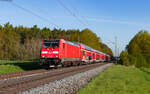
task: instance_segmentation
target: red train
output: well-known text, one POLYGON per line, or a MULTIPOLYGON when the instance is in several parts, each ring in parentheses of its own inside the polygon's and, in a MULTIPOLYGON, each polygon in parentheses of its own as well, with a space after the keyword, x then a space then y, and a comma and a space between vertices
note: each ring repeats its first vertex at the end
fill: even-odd
POLYGON ((41 65, 45 65, 49 67, 56 67, 58 65, 63 65, 61 66, 68 65, 76 65, 92 63, 108 61, 110 61, 110 56, 99 51, 93 49, 83 44, 79 43, 75 43, 68 41, 67 41, 63 39, 46 39, 42 41, 42 44, 40 56, 40 63, 41 65))

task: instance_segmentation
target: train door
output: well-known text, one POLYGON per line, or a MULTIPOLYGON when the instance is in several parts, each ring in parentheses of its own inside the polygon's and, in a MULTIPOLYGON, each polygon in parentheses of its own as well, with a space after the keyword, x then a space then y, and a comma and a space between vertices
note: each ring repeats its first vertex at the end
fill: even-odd
POLYGON ((93 60, 95 63, 96 56, 94 52, 93 55, 93 60))
POLYGON ((66 56, 66 51, 65 53, 66 46, 65 48, 65 43, 63 43, 63 51, 62 49, 63 53, 63 58, 67 57, 66 56))
POLYGON ((82 60, 84 64, 86 61, 86 54, 85 50, 82 50, 82 60))

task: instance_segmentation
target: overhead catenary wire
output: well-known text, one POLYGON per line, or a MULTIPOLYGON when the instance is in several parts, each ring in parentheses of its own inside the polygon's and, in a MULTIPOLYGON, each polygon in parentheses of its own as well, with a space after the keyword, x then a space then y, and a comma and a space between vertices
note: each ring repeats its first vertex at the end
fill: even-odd
MULTIPOLYGON (((59 4, 61 4, 63 8, 64 7, 69 13, 72 14, 72 15, 77 17, 74 12, 74 13, 62 3, 61 0, 57 0, 59 2, 59 4)), ((88 20, 84 16, 81 16, 86 23, 87 25, 90 25, 88 24, 88 20)), ((112 42, 112 41, 108 40, 109 42, 112 43, 113 45, 115 45, 115 50, 118 48, 116 47, 117 45, 116 42, 112 42)), ((79 15, 79 13, 78 10, 75 7, 72 8, 76 9, 76 11, 78 14, 79 15)), ((117 53, 117 51, 115 51, 116 53, 115 54, 117 53)), ((79 40, 79 37, 78 37, 78 40, 79 40)), ((118 49, 119 49, 119 48, 118 49)), ((119 51, 119 50, 118 50, 119 51)), ((119 54, 118 55, 119 55, 119 54)))
POLYGON ((72 7, 76 12, 79 17, 81 17, 84 22, 88 25, 89 25, 89 23, 87 19, 86 20, 85 16, 81 15, 80 14, 77 8, 73 6, 72 7))
MULTIPOLYGON (((115 42, 108 40, 111 44, 115 45, 115 55, 117 53, 117 50, 116 49, 117 49, 117 44, 116 41, 115 42)), ((84 20, 84 22, 86 22, 87 25, 90 25, 88 24, 88 20, 84 16, 81 15, 81 17, 84 20)), ((80 16, 79 14, 79 11, 77 10, 78 9, 72 6, 73 9, 75 9, 79 16, 80 16)), ((60 3, 63 3, 60 0, 57 0, 57 1, 60 1, 60 3)), ((75 14, 74 14, 76 16, 75 14)), ((66 7, 67 8, 67 7, 66 7)), ((68 9, 69 10, 69 9, 68 9)), ((71 12, 71 11, 70 11, 71 12)), ((93 27, 93 26, 92 26, 93 27)), ((118 48, 119 49, 119 48, 118 48)), ((119 50, 118 51, 119 51, 119 50)), ((119 54, 118 55, 119 55, 119 54)))
POLYGON ((76 14, 71 11, 63 2, 60 1, 62 0, 56 0, 61 6, 73 16, 79 23, 86 26, 87 25, 83 22, 81 22, 83 21, 79 19, 76 14))
POLYGON ((54 26, 58 28, 59 28, 59 26, 52 22, 48 19, 44 17, 43 17, 36 13, 28 9, 23 7, 20 5, 13 2, 10 2, 12 5, 30 14, 44 21, 48 22, 54 26))

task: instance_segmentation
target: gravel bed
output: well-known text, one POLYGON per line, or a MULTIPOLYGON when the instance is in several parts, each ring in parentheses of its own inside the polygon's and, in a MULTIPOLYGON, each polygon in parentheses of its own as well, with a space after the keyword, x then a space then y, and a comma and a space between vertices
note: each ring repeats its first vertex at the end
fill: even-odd
POLYGON ((67 77, 60 80, 57 80, 53 82, 51 82, 47 84, 42 85, 35 88, 30 89, 19 93, 20 94, 75 94, 78 90, 86 85, 90 80, 101 72, 105 70, 108 67, 112 65, 111 63, 109 64, 107 64, 91 70, 84 72, 76 74, 72 76, 67 77))

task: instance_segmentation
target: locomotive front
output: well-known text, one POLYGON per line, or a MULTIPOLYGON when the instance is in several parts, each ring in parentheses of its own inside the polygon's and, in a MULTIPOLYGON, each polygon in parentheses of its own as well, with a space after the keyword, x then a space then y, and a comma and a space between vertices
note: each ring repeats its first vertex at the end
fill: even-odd
POLYGON ((41 49, 40 58, 40 64, 43 65, 52 66, 56 66, 60 63, 59 54, 59 44, 60 40, 58 39, 52 39, 50 40, 43 40, 41 49))

